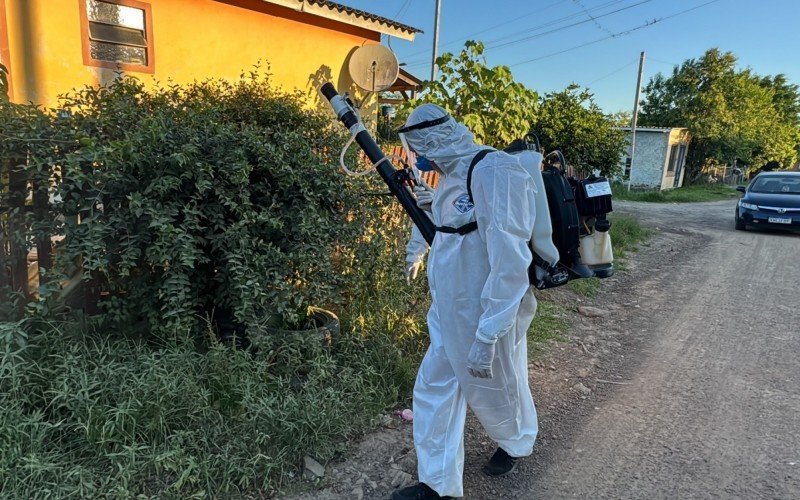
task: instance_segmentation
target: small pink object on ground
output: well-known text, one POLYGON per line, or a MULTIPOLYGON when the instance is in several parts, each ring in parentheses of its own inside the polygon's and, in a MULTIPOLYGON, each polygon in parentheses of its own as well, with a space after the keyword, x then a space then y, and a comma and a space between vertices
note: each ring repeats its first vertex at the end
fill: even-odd
POLYGON ((401 413, 400 415, 403 420, 408 422, 412 422, 413 420, 413 411, 409 409, 404 409, 401 413))

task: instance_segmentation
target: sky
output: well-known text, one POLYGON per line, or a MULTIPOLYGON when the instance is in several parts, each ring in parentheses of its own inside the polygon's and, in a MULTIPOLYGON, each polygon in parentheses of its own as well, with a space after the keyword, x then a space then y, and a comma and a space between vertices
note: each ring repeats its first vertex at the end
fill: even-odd
MULTIPOLYGON (((646 52, 642 87, 657 73, 670 74, 674 66, 688 59, 700 57, 708 49, 714 47, 736 54, 740 68, 748 67, 760 75, 785 74, 792 83, 800 84, 800 0, 441 0, 439 52, 459 52, 467 38, 482 41, 487 45, 486 57, 488 65, 510 65, 514 78, 540 93, 562 90, 572 82, 588 88, 605 112, 632 111, 640 52, 646 52)), ((435 0, 335 0, 339 3, 398 21, 424 31, 412 43, 391 37, 388 42, 408 71, 422 79, 430 78, 435 0)))

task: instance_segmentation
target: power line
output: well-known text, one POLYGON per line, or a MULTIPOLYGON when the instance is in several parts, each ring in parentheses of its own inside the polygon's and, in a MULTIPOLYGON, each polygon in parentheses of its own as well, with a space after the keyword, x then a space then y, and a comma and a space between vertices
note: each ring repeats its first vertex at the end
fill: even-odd
MULTIPOLYGON (((399 22, 401 18, 405 14, 404 10, 407 10, 407 7, 409 7, 412 0, 405 0, 405 1, 398 10, 396 14, 391 18, 399 22)), ((385 37, 387 45, 391 50, 391 37, 388 35, 383 35, 382 33, 381 38, 385 37)))
POLYGON ((580 25, 627 10, 652 1, 653 0, 642 0, 638 2, 595 17, 596 18, 576 22, 568 25, 555 28, 551 30, 507 42, 487 48, 486 50, 492 50, 500 48, 537 38, 569 28, 580 25))
MULTIPOLYGON (((566 21, 582 17, 583 13, 574 13, 569 15, 548 21, 544 23, 531 28, 513 32, 485 42, 486 50, 495 47, 489 47, 491 44, 526 33, 539 31, 566 21)), ((539 11, 528 14, 469 35, 456 41, 465 40, 471 37, 494 29, 498 27, 517 22, 521 19, 538 13, 551 7, 565 3, 569 0, 564 0, 550 5, 539 11)), ((593 11, 600 10, 627 1, 625 0, 613 0, 594 7, 588 10, 593 11)), ((405 63, 409 66, 419 66, 423 63, 427 64, 427 60, 413 59, 405 63)), ((422 51, 406 55, 406 59, 418 54, 425 53, 422 51)), ((552 30, 544 34, 548 34, 559 30, 552 30)), ((642 4, 653 0, 644 0, 642 4)), ((576 24, 582 24, 590 21, 584 21, 576 24)), ((454 41, 444 45, 452 45, 455 41, 454 41)), ((616 12, 607 13, 612 14, 616 12)), ((572 25, 565 27, 571 27, 572 25)))
MULTIPOLYGON (((493 50, 521 42, 559 32, 565 29, 594 21, 599 18, 608 16, 640 5, 653 0, 642 0, 637 3, 626 6, 590 19, 586 19, 564 26, 560 26, 541 33, 537 33, 520 39, 513 40, 492 46, 489 44, 520 34, 543 29, 557 24, 563 21, 579 17, 583 17, 581 13, 569 15, 543 24, 536 27, 521 31, 492 40, 485 43, 485 51, 493 50)), ((418 60, 405 63, 407 67, 414 67, 426 65, 427 61, 418 60)), ((594 8, 593 10, 604 8, 620 3, 625 0, 615 0, 594 8)))
POLYGON ((672 62, 662 60, 651 57, 649 57, 649 61, 656 62, 668 65, 675 66, 679 66, 680 64, 672 62))
MULTIPOLYGON (((506 21, 489 27, 484 29, 447 42, 441 45, 441 47, 449 46, 459 42, 464 41, 476 35, 484 33, 509 24, 518 22, 520 20, 542 12, 558 5, 568 2, 570 0, 561 0, 546 6, 539 10, 517 17, 512 20, 506 21)), ((407 58, 426 53, 429 51, 425 50, 406 54, 407 58)))
MULTIPOLYGON (((508 46, 562 31, 563 30, 590 22, 596 22, 597 19, 618 13, 652 1, 653 0, 642 0, 638 2, 603 14, 599 16, 594 17, 563 26, 561 26, 539 33, 506 42, 496 45, 489 45, 493 43, 510 37, 508 35, 485 43, 485 52, 491 50, 508 46)), ((515 33, 511 36, 526 32, 536 31, 556 24, 561 21, 583 16, 579 13, 559 19, 530 29, 515 33)), ((407 63, 408 67, 422 66, 423 61, 412 61, 407 63)), ((597 8, 604 8, 619 3, 624 0, 618 0, 604 4, 597 8)))
POLYGON ((584 4, 581 0, 573 0, 583 11, 594 23, 598 29, 607 33, 611 34, 612 32, 600 24, 591 14, 586 8, 584 4))
MULTIPOLYGON (((570 14, 542 23, 542 24, 504 35, 492 40, 486 42, 487 45, 521 35, 525 33, 536 32, 548 27, 557 25, 560 23, 583 17, 583 13, 579 12, 570 14)), ((590 11, 598 11, 624 2, 628 0, 612 0, 603 4, 597 5, 591 8, 590 11)))
POLYGON ((575 46, 559 51, 509 65, 509 67, 512 67, 537 61, 578 49, 613 38, 627 35, 633 32, 653 25, 657 23, 698 9, 711 4, 715 3, 720 0, 711 0, 702 4, 670 15, 665 17, 655 19, 625 31, 618 32, 611 35, 575 46))
POLYGON ((412 1, 413 0, 405 0, 405 2, 403 3, 398 11, 392 18, 393 19, 397 21, 400 21, 403 15, 404 16, 407 12, 408 8, 409 8, 412 1))

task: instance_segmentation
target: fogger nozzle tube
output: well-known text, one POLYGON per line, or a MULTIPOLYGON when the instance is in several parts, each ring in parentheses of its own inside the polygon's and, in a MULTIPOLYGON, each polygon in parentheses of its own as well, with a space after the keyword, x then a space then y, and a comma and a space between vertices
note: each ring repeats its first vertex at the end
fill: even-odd
POLYGON ((346 113, 351 111, 350 108, 343 97, 337 93, 332 84, 326 83, 321 89, 322 93, 330 103, 337 116, 337 118, 341 120, 346 113))
POLYGON ((415 198, 399 178, 397 171, 386 158, 383 152, 363 125, 349 102, 338 93, 333 85, 328 82, 323 85, 320 90, 323 95, 330 103, 339 120, 347 127, 389 188, 391 193, 396 197, 416 225, 427 242, 431 244, 435 235, 435 227, 428 215, 417 206, 415 198))

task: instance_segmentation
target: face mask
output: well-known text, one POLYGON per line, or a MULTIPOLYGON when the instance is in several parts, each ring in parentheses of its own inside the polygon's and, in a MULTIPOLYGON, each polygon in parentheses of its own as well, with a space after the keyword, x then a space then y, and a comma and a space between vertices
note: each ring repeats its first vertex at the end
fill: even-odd
POLYGON ((433 166, 431 162, 426 158, 422 156, 417 156, 415 165, 418 170, 425 172, 433 171, 433 166))

